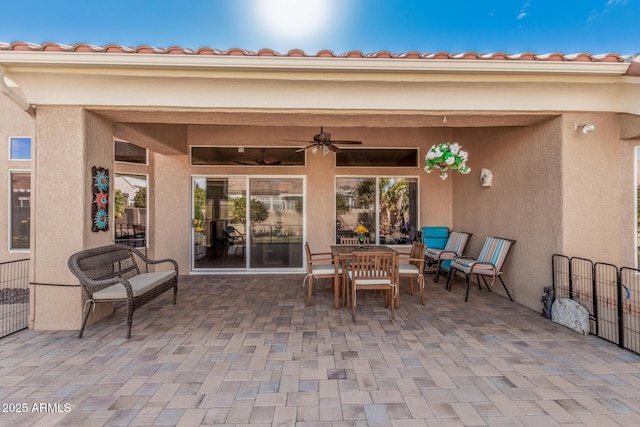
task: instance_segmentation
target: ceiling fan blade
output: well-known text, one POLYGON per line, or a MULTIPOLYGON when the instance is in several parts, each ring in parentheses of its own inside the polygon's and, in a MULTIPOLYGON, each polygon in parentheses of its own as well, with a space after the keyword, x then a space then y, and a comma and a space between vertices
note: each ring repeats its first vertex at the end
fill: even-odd
POLYGON ((311 143, 314 141, 307 140, 289 139, 283 139, 283 141, 290 142, 298 142, 311 143))
POLYGON ((341 151, 341 149, 335 146, 331 143, 329 144, 328 144, 325 146, 329 148, 328 149, 336 153, 340 153, 341 151))
POLYGON ((234 163, 241 165, 253 165, 253 163, 244 162, 240 161, 234 161, 234 163))
POLYGON ((313 143, 315 144, 311 144, 307 146, 296 150, 296 152, 300 152, 305 151, 305 150, 313 147, 317 145, 317 144, 313 143))
POLYGON ((336 144, 344 144, 361 145, 362 143, 362 141, 343 140, 334 140, 329 142, 336 144))

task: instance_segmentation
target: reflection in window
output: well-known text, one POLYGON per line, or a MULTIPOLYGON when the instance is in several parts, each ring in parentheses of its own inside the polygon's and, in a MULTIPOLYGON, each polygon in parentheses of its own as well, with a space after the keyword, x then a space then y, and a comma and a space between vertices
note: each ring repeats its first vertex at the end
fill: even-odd
POLYGON ((340 237, 354 236, 353 230, 360 224, 364 225, 369 231, 369 241, 381 244, 409 244, 416 238, 417 224, 417 210, 418 202, 417 179, 400 177, 380 177, 376 178, 336 178, 336 243, 339 243, 340 237))
POLYGON ((114 189, 113 206, 115 221, 115 242, 135 247, 147 247, 147 177, 138 175, 114 174, 114 189))
POLYGON ((191 148, 191 165, 220 165, 243 166, 305 166, 305 155, 304 151, 298 152, 298 148, 286 148, 270 147, 266 148, 232 147, 215 147, 195 146, 191 148))
POLYGON ((250 192, 251 202, 249 211, 250 235, 252 246, 250 268, 302 268, 303 206, 303 188, 304 184, 302 178, 250 178, 250 192))
POLYGON ((391 167, 418 167, 418 149, 403 149, 359 148, 355 149, 341 148, 340 152, 336 154, 336 166, 391 167))
POLYGON ((138 164, 147 164, 147 153, 146 149, 130 143, 124 141, 116 140, 115 143, 115 160, 121 162, 133 163, 138 164))
POLYGON ((10 246, 12 250, 28 250, 30 247, 30 179, 31 176, 29 172, 14 172, 10 174, 11 180, 11 219, 10 217, 11 239, 10 246))
POLYGON ((31 160, 31 137, 12 137, 9 139, 10 153, 10 160, 31 160))

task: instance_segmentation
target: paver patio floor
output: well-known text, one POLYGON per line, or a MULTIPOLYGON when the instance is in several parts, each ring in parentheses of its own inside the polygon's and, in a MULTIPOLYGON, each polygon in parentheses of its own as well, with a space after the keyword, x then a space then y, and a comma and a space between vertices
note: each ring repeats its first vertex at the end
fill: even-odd
POLYGON ((181 276, 177 306, 171 305, 169 292, 136 311, 131 339, 126 340, 125 307, 119 307, 113 316, 87 328, 83 339, 76 339, 77 331, 23 331, 0 340, 0 426, 202 425, 393 426, 553 426, 557 425, 640 426, 640 356, 592 336, 583 336, 543 318, 538 313, 496 294, 472 288, 469 303, 464 303, 464 285, 456 283, 451 293, 427 279, 427 306, 407 294, 405 285, 395 324, 391 324, 379 295, 358 296, 357 324, 352 323, 349 309, 334 309, 328 280, 320 282, 311 307, 304 306, 303 275, 249 275, 241 276, 181 276))

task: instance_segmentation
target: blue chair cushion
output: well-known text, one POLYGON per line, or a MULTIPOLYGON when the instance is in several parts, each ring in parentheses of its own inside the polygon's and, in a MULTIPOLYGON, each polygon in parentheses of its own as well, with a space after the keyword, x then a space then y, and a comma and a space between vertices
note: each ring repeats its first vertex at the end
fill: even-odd
POLYGON ((428 249, 429 248, 443 249, 446 244, 448 239, 449 231, 448 227, 444 226, 426 226, 422 228, 422 241, 428 249))

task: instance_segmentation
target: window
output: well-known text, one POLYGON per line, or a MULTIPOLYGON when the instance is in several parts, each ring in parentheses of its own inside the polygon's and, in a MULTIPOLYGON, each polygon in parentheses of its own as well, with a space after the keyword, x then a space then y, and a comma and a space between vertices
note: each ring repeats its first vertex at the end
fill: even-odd
POLYGON ((9 137, 9 158, 12 160, 31 160, 31 137, 9 137))
POLYGON ((30 172, 10 172, 10 250, 30 250, 30 194, 31 176, 30 172))
POLYGON ((116 243, 126 244, 133 247, 147 247, 147 180, 146 176, 138 175, 114 174, 114 197, 113 201, 115 232, 114 239, 116 243))
POLYGON ((351 149, 341 148, 341 152, 336 153, 336 166, 378 167, 418 167, 418 149, 351 149))
POLYGON ((116 140, 115 143, 115 160, 121 162, 133 163, 138 164, 147 164, 147 150, 134 144, 129 143, 124 141, 116 140))
POLYGON ((305 166, 305 155, 304 151, 299 152, 297 148, 280 148, 276 147, 262 148, 230 147, 209 147, 197 146, 191 148, 191 165, 221 165, 244 166, 305 166))
POLYGON ((415 237, 417 230, 418 182, 417 178, 395 177, 337 177, 336 182, 336 243, 339 243, 340 237, 353 236, 353 231, 357 225, 362 224, 369 230, 370 241, 382 244, 410 244, 415 237))

